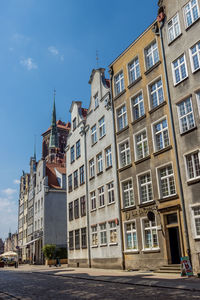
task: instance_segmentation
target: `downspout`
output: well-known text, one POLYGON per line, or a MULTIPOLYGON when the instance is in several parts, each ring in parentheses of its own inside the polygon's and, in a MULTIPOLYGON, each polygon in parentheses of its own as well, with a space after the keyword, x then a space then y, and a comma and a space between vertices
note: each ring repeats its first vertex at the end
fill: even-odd
POLYGON ((179 161, 177 145, 175 130, 174 120, 172 110, 171 96, 170 93, 168 77, 166 63, 165 51, 164 47, 162 29, 163 29, 165 18, 160 24, 159 32, 160 34, 161 45, 163 60, 164 72, 165 76, 166 86, 168 101, 171 125, 172 129, 172 135, 174 147, 175 157, 177 169, 178 181, 180 192, 180 198, 182 207, 183 217, 183 222, 185 234, 186 244, 186 252, 190 260, 190 261, 192 265, 189 237, 187 221, 184 196, 183 189, 183 187, 181 177, 180 165, 179 161))
POLYGON ((115 131, 116 133, 115 126, 115 117, 113 101, 112 85, 113 81, 113 69, 111 65, 109 72, 110 76, 110 94, 111 108, 113 117, 112 119, 113 123, 114 135, 114 147, 115 149, 114 153, 114 157, 116 164, 116 170, 117 186, 118 184, 117 190, 117 194, 119 203, 118 204, 119 214, 120 232, 121 247, 122 257, 122 267, 124 271, 125 269, 125 263, 124 246, 124 242, 122 232, 122 226, 121 207, 121 201, 119 187, 120 185, 118 173, 118 168, 117 149, 116 138, 115 131))

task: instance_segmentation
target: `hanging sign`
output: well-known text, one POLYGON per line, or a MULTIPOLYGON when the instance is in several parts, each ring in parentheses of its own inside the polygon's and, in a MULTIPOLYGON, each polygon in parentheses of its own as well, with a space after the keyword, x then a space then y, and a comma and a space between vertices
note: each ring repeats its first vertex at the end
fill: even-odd
POLYGON ((185 271, 186 275, 189 276, 193 276, 193 272, 191 264, 188 256, 184 256, 186 257, 181 257, 181 266, 182 272, 185 271))

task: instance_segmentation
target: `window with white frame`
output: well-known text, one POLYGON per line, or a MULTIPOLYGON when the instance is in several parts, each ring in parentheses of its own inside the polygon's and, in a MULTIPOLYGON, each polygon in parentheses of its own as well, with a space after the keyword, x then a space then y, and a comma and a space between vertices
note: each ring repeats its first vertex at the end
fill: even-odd
POLYGON ((99 199, 99 207, 105 206, 104 191, 104 186, 103 186, 98 189, 99 199))
POLYGON ((159 79, 157 80, 149 86, 149 91, 150 105, 151 109, 155 108, 163 102, 164 102, 163 86, 162 81, 163 80, 159 79))
POLYGON ((94 177, 95 175, 95 166, 94 159, 91 159, 89 162, 89 168, 90 178, 94 177))
POLYGON ((178 12, 168 23, 168 37, 169 43, 173 41, 175 38, 179 36, 181 32, 180 27, 179 17, 178 12))
POLYGON ((140 75, 140 71, 139 58, 137 57, 131 61, 128 65, 129 82, 130 84, 134 82, 137 78, 139 78, 141 74, 140 75))
POLYGON ((72 164, 75 160, 75 155, 74 146, 72 146, 70 150, 71 158, 71 162, 72 164))
POLYGON ((91 129, 91 140, 92 144, 96 143, 97 141, 97 136, 96 123, 91 129))
POLYGON ((94 191, 90 193, 91 205, 91 210, 95 210, 96 208, 96 196, 95 191, 94 191))
POLYGON ((149 155, 148 143, 146 129, 142 131, 135 135, 135 154, 136 160, 138 160, 144 158, 149 155))
POLYGON ((105 121, 104 115, 99 121, 99 137, 101 138, 106 134, 105 121))
POLYGON ((119 95, 118 94, 124 90, 124 78, 123 71, 122 71, 116 75, 114 79, 115 92, 115 96, 119 95))
POLYGON ((195 231, 195 238, 199 238, 200 236, 200 205, 192 207, 192 211, 194 223, 195 231))
POLYGON ((80 141, 79 139, 76 143, 76 159, 80 157, 81 155, 80 141))
POLYGON ((119 145, 119 153, 120 163, 120 167, 124 167, 130 164, 131 163, 130 152, 129 140, 128 140, 124 142, 119 145))
POLYGON ((183 133, 195 127, 195 125, 193 111, 191 97, 190 97, 178 104, 179 126, 180 126, 180 133, 183 133))
POLYGON ((138 119, 144 115, 145 114, 144 103, 142 92, 140 93, 131 99, 132 108, 133 116, 133 121, 137 120, 138 119))
POLYGON ((145 49, 145 57, 146 67, 147 71, 149 69, 155 64, 159 61, 159 57, 157 43, 158 42, 154 41, 145 49))
POLYGON ((199 42, 194 45, 194 46, 190 48, 190 56, 191 60, 192 72, 194 72, 199 69, 200 69, 200 42, 199 42))
POLYGON ((185 156, 186 162, 186 168, 187 176, 188 180, 193 179, 199 178, 200 176, 200 152, 198 151, 193 153, 192 153, 185 156))
POLYGON ((153 125, 154 141, 154 147, 155 151, 158 151, 165 148, 165 147, 169 146, 169 141, 168 126, 167 121, 168 120, 164 119, 153 125))
POLYGON ((153 199, 152 182, 150 171, 149 173, 147 173, 138 177, 139 189, 140 202, 143 203, 147 203, 145 202, 152 201, 153 199))
POLYGON ((124 208, 126 208, 134 205, 135 203, 134 198, 133 187, 132 180, 129 180, 122 183, 122 192, 123 204, 124 208))
POLYGON ((100 244, 103 245, 107 244, 107 236, 106 223, 101 224, 99 225, 100 227, 100 244))
POLYGON ((142 220, 143 234, 143 248, 148 250, 152 250, 157 248, 157 249, 159 248, 158 239, 158 235, 157 230, 156 221, 149 221, 148 219, 144 219, 142 220))
POLYGON ((176 194, 175 184, 173 168, 171 164, 170 165, 162 167, 158 169, 159 183, 160 193, 160 197, 163 198, 171 196, 176 194))
POLYGON ((124 104, 123 106, 118 109, 117 110, 117 119, 118 131, 122 130, 124 128, 128 125, 127 116, 126 105, 124 104))
POLYGON ((115 221, 110 221, 109 224, 110 242, 109 240, 110 245, 111 244, 116 244, 117 242, 117 226, 115 221))
POLYGON ((137 236, 136 225, 136 221, 131 221, 133 222, 126 223, 124 224, 125 238, 125 244, 126 250, 136 250, 138 249, 137 236))
POLYGON ((174 85, 176 85, 180 82, 184 80, 184 79, 188 77, 187 68, 186 62, 185 55, 183 54, 172 63, 172 71, 173 75, 174 85))
POLYGON ((196 93, 197 104, 199 113, 200 116, 200 91, 199 91, 197 92, 196 93))
POLYGON ((106 160, 106 168, 113 166, 112 165, 112 157, 111 146, 107 147, 109 148, 106 148, 105 152, 106 160))
POLYGON ((98 236, 97 229, 97 225, 93 225, 92 227, 91 225, 91 229, 92 241, 92 246, 97 246, 98 244, 98 236))
POLYGON ((191 26, 199 17, 199 12, 198 1, 196 0, 192 0, 188 2, 186 6, 185 4, 184 10, 184 14, 186 26, 187 27, 191 26))
POLYGON ((102 153, 99 153, 97 156, 97 172, 99 173, 103 172, 103 160, 102 153))
POLYGON ((114 182, 111 182, 107 184, 108 199, 108 204, 114 203, 115 202, 114 189, 114 182))
POLYGON ((94 97, 95 108, 96 108, 100 105, 99 104, 98 92, 94 97))

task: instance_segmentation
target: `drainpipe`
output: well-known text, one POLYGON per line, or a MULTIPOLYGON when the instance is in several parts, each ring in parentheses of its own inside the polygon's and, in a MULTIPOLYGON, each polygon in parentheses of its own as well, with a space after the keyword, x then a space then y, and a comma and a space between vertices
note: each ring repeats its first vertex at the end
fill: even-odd
POLYGON ((168 77, 166 63, 165 51, 164 47, 162 30, 164 26, 164 24, 165 18, 160 24, 159 32, 161 41, 161 45, 163 60, 164 72, 165 76, 166 86, 168 101, 170 117, 171 124, 172 130, 172 135, 174 147, 175 157, 177 169, 178 181, 180 192, 180 198, 182 207, 183 217, 183 222, 185 234, 186 244, 186 251, 192 265, 189 237, 187 221, 184 196, 183 189, 183 187, 181 177, 180 166, 178 154, 177 144, 175 130, 174 120, 172 110, 171 96, 170 93, 168 77))
POLYGON ((89 213, 89 199, 88 192, 89 194, 88 184, 88 180, 87 163, 87 142, 86 135, 89 128, 89 125, 86 125, 86 120, 85 122, 84 120, 83 125, 81 128, 80 135, 83 136, 84 134, 84 141, 85 159, 85 174, 86 192, 86 198, 87 216, 86 214, 87 221, 88 235, 87 233, 88 241, 88 260, 89 268, 91 268, 91 258, 90 235, 90 230, 89 213))
POLYGON ((125 263, 124 246, 124 242, 122 232, 122 223, 121 210, 120 193, 119 188, 120 184, 119 180, 118 171, 119 165, 118 167, 117 150, 116 138, 115 131, 116 133, 115 126, 115 117, 113 101, 112 87, 113 77, 113 69, 111 65, 109 72, 110 76, 110 96, 111 108, 113 117, 112 119, 113 123, 114 135, 114 149, 115 147, 114 155, 114 159, 116 163, 116 170, 117 186, 118 184, 117 191, 118 199, 119 203, 118 207, 119 211, 119 215, 120 231, 121 248, 122 256, 122 267, 124 271, 125 269, 125 263))

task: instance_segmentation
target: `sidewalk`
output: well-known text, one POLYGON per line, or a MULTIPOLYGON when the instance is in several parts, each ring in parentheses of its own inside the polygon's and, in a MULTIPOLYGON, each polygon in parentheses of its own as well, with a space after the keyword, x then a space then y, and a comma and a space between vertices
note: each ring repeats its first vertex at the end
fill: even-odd
POLYGON ((135 271, 131 272, 120 270, 85 268, 71 268, 66 265, 62 265, 61 267, 56 267, 28 265, 20 265, 18 269, 9 268, 5 268, 4 270, 20 272, 33 272, 44 273, 47 275, 60 276, 64 277, 77 278, 81 279, 117 283, 122 284, 135 285, 157 287, 176 289, 186 290, 193 291, 200 291, 200 279, 195 277, 188 278, 186 277, 182 277, 177 274, 165 274, 141 271, 135 271))

